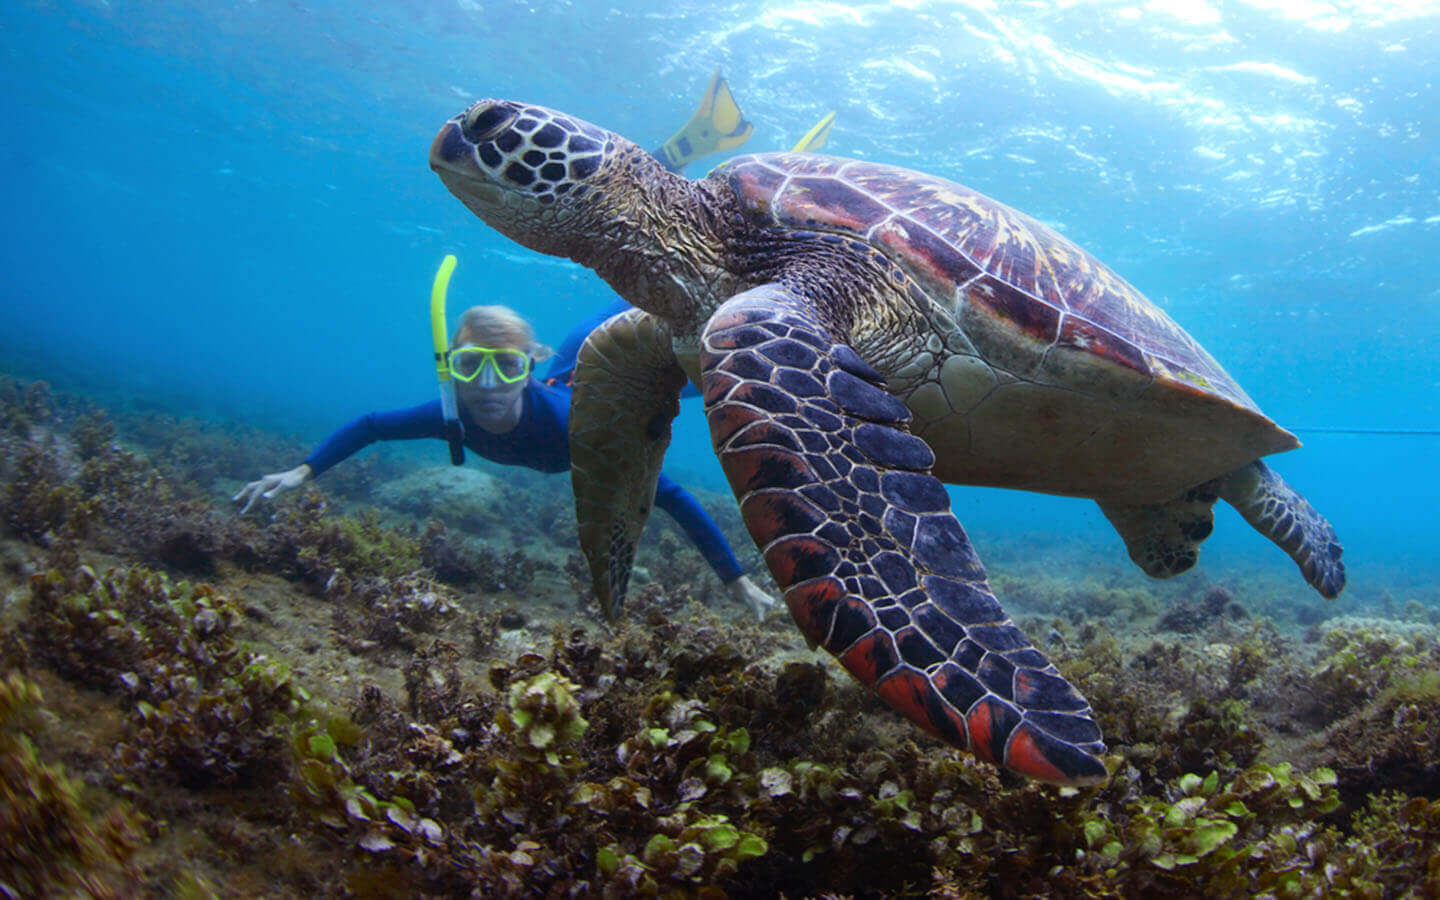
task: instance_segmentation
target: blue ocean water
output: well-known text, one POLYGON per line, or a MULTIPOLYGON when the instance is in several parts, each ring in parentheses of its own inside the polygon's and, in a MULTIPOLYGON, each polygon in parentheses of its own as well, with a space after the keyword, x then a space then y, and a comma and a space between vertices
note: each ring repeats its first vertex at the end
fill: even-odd
MULTIPOLYGON (((747 150, 788 147, 826 110, 839 112, 827 152, 911 166, 963 182, 1052 224, 1120 272, 1199 338, 1272 417, 1286 426, 1440 429, 1440 141, 1440 9, 1405 0, 1101 3, 611 2, 81 2, 14 0, 0 7, 0 191, 8 213, 0 219, 0 369, 109 397, 321 436, 358 413, 425 401, 434 393, 426 307, 430 277, 445 252, 461 257, 450 304, 507 303, 537 322, 542 339, 558 343, 569 324, 611 298, 589 271, 523 250, 483 226, 446 192, 425 162, 439 124, 480 96, 513 97, 563 109, 654 147, 687 117, 712 68, 720 65, 757 130, 747 150)), ((1440 570, 1434 543, 1440 494, 1433 462, 1440 437, 1301 433, 1308 446, 1272 462, 1333 521, 1345 542, 1354 593, 1402 588, 1434 601, 1440 570)), ((1090 502, 958 488, 955 507, 984 554, 988 541, 1072 542, 1123 561, 1123 547, 1090 502)), ((1291 573, 1290 563, 1233 515, 1223 515, 1201 563, 1216 568, 1248 562, 1291 573)), ((667 468, 722 490, 698 408, 686 407, 667 468)))

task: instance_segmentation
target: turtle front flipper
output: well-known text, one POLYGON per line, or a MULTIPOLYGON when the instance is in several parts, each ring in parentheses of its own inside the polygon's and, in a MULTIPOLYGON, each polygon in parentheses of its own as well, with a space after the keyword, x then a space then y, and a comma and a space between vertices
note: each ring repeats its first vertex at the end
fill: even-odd
POLYGON ((1216 480, 1219 496, 1235 507, 1253 527, 1287 552, 1299 567, 1307 582, 1323 596, 1331 599, 1339 595, 1347 580, 1341 557, 1343 549, 1331 524, 1305 499, 1262 461, 1258 460, 1216 480))
POLYGON ((687 380, 672 351, 669 329, 662 322, 639 310, 628 310, 604 322, 589 335, 577 355, 569 425, 572 482, 581 545, 590 569, 594 591, 604 614, 613 620, 623 602, 639 538, 653 505, 657 482, 671 434, 671 422, 679 410, 678 396, 687 380))
POLYGON ((1062 784, 1090 784, 1106 780, 1101 735, 1086 701, 1010 621, 987 584, 985 571, 953 514, 944 485, 929 473, 935 459, 927 443, 907 432, 907 406, 882 388, 883 380, 803 299, 774 284, 739 294, 722 305, 703 330, 700 361, 707 416, 714 445, 748 526, 802 631, 896 710, 940 739, 1031 778, 1062 784))

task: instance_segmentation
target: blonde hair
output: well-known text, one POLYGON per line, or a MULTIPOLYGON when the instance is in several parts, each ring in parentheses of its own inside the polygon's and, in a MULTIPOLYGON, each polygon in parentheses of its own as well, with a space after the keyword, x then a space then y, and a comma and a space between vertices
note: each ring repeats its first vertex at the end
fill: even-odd
POLYGON ((472 344, 484 347, 520 349, 538 360, 548 359, 552 352, 549 347, 536 341, 532 326, 511 308, 500 305, 483 305, 470 307, 461 315, 459 324, 451 341, 452 348, 464 344, 472 344))

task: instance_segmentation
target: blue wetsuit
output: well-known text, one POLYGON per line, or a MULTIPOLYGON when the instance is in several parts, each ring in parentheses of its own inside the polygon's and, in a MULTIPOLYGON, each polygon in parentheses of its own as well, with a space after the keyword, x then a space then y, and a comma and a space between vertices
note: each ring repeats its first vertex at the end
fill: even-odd
MULTIPOLYGON (((514 428, 503 434, 491 434, 472 421, 462 403, 460 410, 466 447, 483 458, 506 465, 518 465, 548 473, 569 471, 568 423, 570 392, 567 380, 574 367, 574 356, 592 326, 629 306, 622 303, 597 319, 593 317, 571 332, 547 373, 546 384, 532 378, 524 389, 522 415, 514 428)), ((316 476, 377 440, 445 439, 444 421, 439 399, 412 408, 368 413, 332 433, 305 461, 316 476)), ((655 505, 666 511, 683 529, 724 584, 732 583, 743 571, 718 526, 692 495, 663 473, 658 478, 655 505)))

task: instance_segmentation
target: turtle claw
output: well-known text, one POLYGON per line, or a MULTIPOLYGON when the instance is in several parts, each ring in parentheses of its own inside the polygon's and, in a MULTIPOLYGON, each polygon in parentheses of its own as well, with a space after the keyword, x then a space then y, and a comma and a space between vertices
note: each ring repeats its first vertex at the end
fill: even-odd
POLYGON ((929 445, 908 432, 909 410, 880 386, 884 381, 852 349, 828 337, 809 306, 774 285, 737 295, 721 307, 703 332, 700 362, 711 437, 749 530, 783 592, 793 618, 808 641, 823 647, 898 712, 939 739, 1028 777, 1058 784, 1091 784, 1106 780, 1101 735, 1087 702, 1011 622, 989 588, 983 566, 953 514, 944 485, 928 473, 935 460, 929 445))

